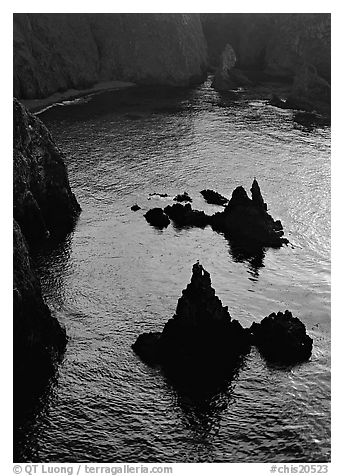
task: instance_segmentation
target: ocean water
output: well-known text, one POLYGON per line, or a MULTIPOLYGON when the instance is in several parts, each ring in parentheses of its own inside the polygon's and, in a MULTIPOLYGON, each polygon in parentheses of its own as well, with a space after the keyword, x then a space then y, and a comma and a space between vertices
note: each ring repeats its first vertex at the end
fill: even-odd
POLYGON ((39 115, 65 153, 71 185, 83 210, 72 234, 57 246, 46 247, 35 259, 47 303, 67 330, 69 343, 59 370, 34 408, 25 417, 18 428, 15 452, 18 460, 69 462, 103 461, 120 462, 320 462, 330 461, 330 127, 305 128, 294 121, 294 111, 278 109, 268 105, 262 90, 221 95, 212 90, 208 82, 192 90, 162 90, 150 88, 108 92, 56 106, 39 115), (161 329, 174 312, 178 298, 190 279, 192 264, 198 259, 211 274, 213 286, 232 316, 246 326, 273 312, 289 309, 304 322, 315 344, 311 361, 292 367, 278 368, 267 364, 254 347, 247 357, 239 373, 216 391, 203 395, 190 395, 180 390, 158 369, 147 366, 132 352, 131 345, 141 332, 161 329), (281 220, 291 245, 278 249, 265 249, 261 255, 249 258, 235 252, 223 236, 208 228, 177 229, 172 225, 162 231, 150 226, 142 215, 150 208, 171 203, 174 195, 186 191, 193 197, 193 207, 210 212, 220 208, 206 204, 199 192, 205 188, 212 188, 229 197, 238 184, 249 190, 255 176, 273 217, 281 220), (167 193, 168 198, 150 197, 152 192, 167 193), (129 207, 138 202, 142 209, 134 213, 129 207))

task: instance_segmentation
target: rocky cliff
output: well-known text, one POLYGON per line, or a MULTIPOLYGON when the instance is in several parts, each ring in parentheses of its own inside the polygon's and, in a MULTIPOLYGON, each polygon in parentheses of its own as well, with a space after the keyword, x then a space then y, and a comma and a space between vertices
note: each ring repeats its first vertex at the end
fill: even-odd
POLYGON ((56 355, 63 349, 66 343, 66 334, 43 301, 39 280, 33 271, 27 246, 25 239, 17 222, 14 219, 13 228, 13 300, 14 320, 13 324, 14 348, 14 374, 17 379, 22 372, 32 371, 38 373, 40 369, 49 370, 56 355))
POLYGON ((319 75, 328 80, 330 79, 330 53, 331 19, 329 14, 272 14, 223 14, 201 14, 202 22, 206 39, 208 44, 209 60, 211 64, 215 65, 219 63, 220 56, 227 42, 233 47, 238 59, 237 67, 247 70, 259 70, 280 78, 292 78, 302 63, 312 64, 317 70, 319 75))
POLYGON ((13 149, 14 213, 13 238, 13 299, 14 321, 13 335, 14 341, 14 377, 17 388, 23 380, 33 373, 36 378, 53 368, 55 359, 62 351, 66 343, 66 334, 43 300, 39 280, 32 267, 29 251, 33 246, 39 245, 40 241, 55 235, 60 236, 71 230, 80 208, 74 195, 71 191, 62 154, 56 146, 49 132, 40 120, 29 112, 14 98, 13 111, 14 145, 13 149))
POLYGON ((29 113, 20 102, 14 99, 13 104, 13 126, 14 130, 13 161, 14 209, 14 218, 18 223, 29 245, 52 234, 62 234, 70 230, 80 209, 76 199, 70 187, 62 153, 55 144, 49 132, 42 122, 35 116, 29 113))
POLYGON ((119 80, 130 81, 142 84, 153 84, 177 86, 186 86, 203 78, 206 64, 206 46, 199 15, 195 14, 14 14, 14 95, 25 99, 45 97, 55 92, 71 88, 80 89, 90 86, 100 81, 119 80))

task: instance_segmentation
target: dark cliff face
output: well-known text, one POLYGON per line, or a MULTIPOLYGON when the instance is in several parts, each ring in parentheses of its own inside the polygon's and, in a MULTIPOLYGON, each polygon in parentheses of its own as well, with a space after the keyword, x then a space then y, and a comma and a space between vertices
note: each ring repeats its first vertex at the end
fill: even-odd
POLYGON ((14 143, 13 152, 14 212, 14 217, 20 226, 29 245, 50 235, 64 233, 70 230, 80 209, 76 199, 70 188, 66 169, 61 151, 57 148, 48 130, 38 118, 27 111, 24 106, 14 99, 13 108, 14 143))
POLYGON ((330 37, 331 21, 330 14, 267 14, 201 14, 202 22, 206 39, 208 44, 209 62, 213 65, 218 64, 221 53, 228 42, 233 47, 236 53, 238 61, 237 67, 248 70, 259 70, 264 71, 276 77, 291 79, 302 63, 309 63, 316 67, 318 74, 328 80, 330 79, 330 37))
MULTIPOLYGON (((71 230, 80 208, 74 195, 71 191, 62 154, 56 146, 49 132, 40 120, 29 112, 14 98, 13 108, 14 145, 13 149, 14 215, 13 238, 13 296, 14 326, 13 330, 14 348, 14 377, 16 388, 22 388, 23 379, 30 379, 32 375, 38 380, 52 371, 57 358, 66 344, 66 334, 43 300, 39 279, 32 268, 29 250, 54 235, 59 237, 71 230)), ((25 385, 18 393, 26 392, 25 385)))
POLYGON ((176 86, 186 86, 203 78, 206 64, 206 46, 199 15, 195 14, 14 14, 14 95, 20 98, 43 98, 55 92, 72 88, 81 89, 102 81, 117 80, 132 81, 141 84, 154 84, 176 86))
POLYGON ((14 219, 13 228, 13 290, 14 324, 13 328, 14 344, 14 373, 16 378, 20 372, 29 370, 38 373, 44 367, 45 371, 53 364, 54 356, 64 349, 66 342, 66 334, 57 321, 51 314, 49 309, 43 300, 39 280, 32 269, 30 258, 25 239, 17 222, 14 219))

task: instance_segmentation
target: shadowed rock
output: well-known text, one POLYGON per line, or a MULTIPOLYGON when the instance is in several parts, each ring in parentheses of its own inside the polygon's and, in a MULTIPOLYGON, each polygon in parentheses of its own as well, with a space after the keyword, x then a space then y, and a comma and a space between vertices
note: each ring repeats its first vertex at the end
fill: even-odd
POLYGON ((203 211, 193 210, 190 204, 183 205, 179 203, 174 204, 166 206, 164 210, 166 214, 176 225, 181 226, 196 226, 202 228, 209 224, 209 216, 204 213, 203 211))
POLYGON ((200 192, 206 201, 207 203, 221 206, 225 206, 227 205, 229 200, 228 199, 217 192, 213 190, 209 189, 205 189, 200 192))
POLYGON ((133 211, 137 211, 141 209, 141 207, 139 205, 135 204, 132 206, 131 205, 131 210, 133 211))
POLYGON ((248 330, 243 329, 238 321, 232 320, 227 307, 223 306, 212 287, 209 273, 197 262, 193 265, 191 281, 179 299, 175 314, 166 324, 162 332, 158 332, 141 334, 132 346, 135 352, 145 361, 149 363, 158 363, 183 373, 199 369, 206 373, 226 371, 236 366, 240 358, 250 350, 250 336, 248 330))
POLYGON ((66 167, 64 163, 64 155, 55 144, 48 130, 38 118, 27 111, 19 101, 13 98, 13 125, 14 133, 13 156, 13 182, 14 216, 30 246, 36 242, 54 234, 65 235, 72 230, 76 219, 81 209, 70 187, 66 167))
POLYGON ((148 211, 144 216, 146 219, 148 223, 159 228, 163 228, 167 227, 170 223, 170 221, 167 215, 165 214, 163 209, 159 208, 153 208, 148 211))
POLYGON ((328 81, 318 75, 316 68, 312 64, 303 63, 298 69, 295 75, 291 94, 287 100, 288 104, 295 109, 302 109, 310 112, 315 109, 324 112, 330 112, 331 87, 328 81))
POLYGON ((307 335, 305 325, 297 318, 292 316, 291 312, 286 309, 285 313, 279 312, 277 314, 273 313, 266 317, 259 323, 253 323, 250 329, 253 336, 253 344, 256 345, 264 357, 269 361, 285 363, 294 363, 306 360, 311 357, 313 340, 307 335))
POLYGON ((216 71, 213 79, 212 86, 215 90, 220 91, 226 91, 234 89, 240 86, 247 86, 252 85, 251 81, 249 80, 243 72, 235 67, 237 60, 235 52, 231 45, 227 44, 224 49, 222 53, 221 58, 220 65, 216 71))
POLYGON ((173 200, 179 202, 192 202, 192 198, 189 196, 187 192, 182 193, 184 194, 179 194, 174 197, 173 200))
POLYGON ((251 193, 252 199, 249 198, 243 187, 239 186, 233 191, 232 196, 227 206, 223 212, 215 213, 210 220, 212 228, 223 233, 234 239, 239 239, 244 242, 253 243, 263 246, 279 247, 283 244, 288 243, 288 239, 282 238, 283 232, 283 227, 279 220, 275 221, 267 212, 267 206, 262 197, 258 182, 254 179, 251 189, 251 193))
MULTIPOLYGON (((210 224, 214 230, 218 232, 224 233, 227 238, 232 241, 239 241, 242 247, 273 247, 279 247, 289 242, 287 239, 282 237, 284 233, 280 220, 275 220, 267 213, 267 205, 264 201, 257 181, 254 179, 251 189, 251 200, 248 196, 245 190, 242 186, 237 187, 233 192, 230 200, 223 211, 208 216, 204 211, 194 210, 189 203, 185 205, 178 203, 166 206, 163 211, 176 225, 181 227, 194 226, 203 228, 210 224)), ((161 211, 148 212, 154 217, 148 219, 146 214, 146 220, 153 224, 150 220, 154 220, 157 223, 166 221, 161 209, 152 209, 161 211)))

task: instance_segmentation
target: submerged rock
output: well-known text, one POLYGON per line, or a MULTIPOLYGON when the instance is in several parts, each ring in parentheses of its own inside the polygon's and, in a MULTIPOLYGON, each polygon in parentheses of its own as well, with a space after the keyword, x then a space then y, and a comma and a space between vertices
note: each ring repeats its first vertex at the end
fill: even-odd
POLYGON ((227 205, 229 200, 228 199, 217 192, 210 189, 205 189, 200 192, 206 201, 207 203, 216 205, 225 206, 227 205))
POLYGON ((133 345, 133 350, 145 361, 149 363, 158 363, 177 370, 182 373, 191 372, 196 369, 200 369, 205 372, 214 372, 233 369, 240 358, 250 350, 250 333, 242 327, 238 321, 232 320, 227 307, 223 306, 212 287, 209 273, 198 262, 193 265, 191 280, 179 299, 175 314, 166 324, 162 332, 147 333, 141 334, 133 345))
POLYGON ((293 317, 291 312, 286 309, 285 313, 279 312, 277 314, 273 313, 266 317, 259 323, 253 323, 250 329, 253 337, 253 344, 256 345, 264 357, 269 361, 285 363, 294 363, 306 360, 310 358, 312 351, 313 340, 307 335, 305 326, 297 317, 293 317))
POLYGON ((189 196, 187 192, 182 193, 184 194, 179 194, 174 197, 173 200, 179 202, 192 202, 192 198, 189 196))
POLYGON ((237 187, 233 192, 230 200, 224 211, 214 214, 211 218, 211 226, 216 230, 228 235, 233 239, 239 239, 244 242, 258 244, 262 246, 280 247, 285 243, 289 243, 287 239, 283 238, 283 227, 279 220, 275 221, 267 212, 267 206, 263 199, 258 182, 254 179, 251 189, 251 193, 252 199, 250 199, 242 186, 237 187))
POLYGON ((161 228, 167 227, 170 223, 170 221, 167 215, 165 214, 163 209, 157 207, 157 208, 150 209, 144 216, 146 218, 147 222, 154 226, 161 228))

